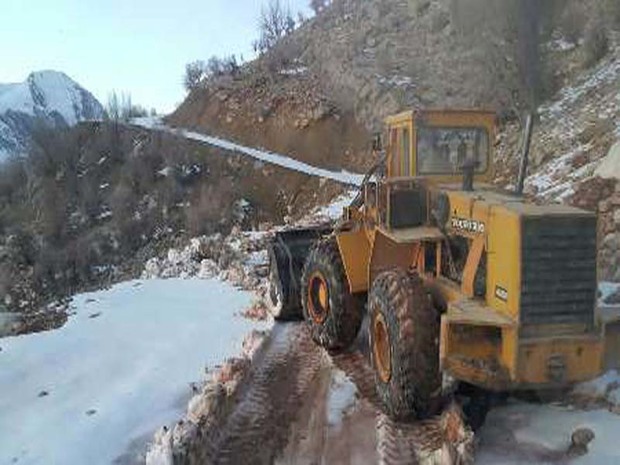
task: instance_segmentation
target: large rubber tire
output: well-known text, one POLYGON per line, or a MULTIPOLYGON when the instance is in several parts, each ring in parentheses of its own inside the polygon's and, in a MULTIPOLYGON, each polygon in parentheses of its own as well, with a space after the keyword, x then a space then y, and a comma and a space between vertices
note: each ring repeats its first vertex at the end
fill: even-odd
POLYGON ((473 385, 463 382, 461 382, 457 391, 457 396, 462 398, 461 403, 462 407, 467 423, 474 432, 478 432, 483 426, 492 404, 493 398, 495 394, 473 385))
POLYGON ((277 263, 275 257, 270 257, 269 282, 269 287, 267 293, 267 298, 269 310, 276 321, 288 321, 301 320, 303 316, 300 303, 296 305, 291 303, 287 293, 291 291, 287 289, 285 290, 283 286, 290 286, 292 283, 282 283, 278 270, 277 263))
POLYGON ((308 326, 313 340, 319 345, 331 352, 338 352, 347 349, 354 341, 360 328, 363 316, 363 300, 358 296, 350 293, 341 257, 336 242, 333 238, 327 238, 317 243, 308 256, 302 274, 301 285, 303 314, 308 326))
POLYGON ((374 281, 369 296, 369 342, 370 354, 375 374, 376 389, 386 414, 396 420, 421 419, 434 413, 435 400, 440 397, 441 379, 439 371, 439 333, 440 325, 439 314, 434 308, 419 276, 399 269, 382 272, 374 281))

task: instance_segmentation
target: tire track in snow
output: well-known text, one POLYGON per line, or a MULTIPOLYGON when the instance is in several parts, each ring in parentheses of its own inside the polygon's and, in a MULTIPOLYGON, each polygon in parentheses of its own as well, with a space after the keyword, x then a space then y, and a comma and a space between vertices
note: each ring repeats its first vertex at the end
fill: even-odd
POLYGON ((296 420, 299 408, 323 364, 324 354, 310 339, 303 324, 288 324, 273 330, 272 339, 262 359, 257 364, 250 377, 244 392, 240 393, 240 401, 228 419, 215 443, 209 445, 212 452, 212 464, 266 464, 273 463, 277 455, 286 445, 291 424, 296 420))

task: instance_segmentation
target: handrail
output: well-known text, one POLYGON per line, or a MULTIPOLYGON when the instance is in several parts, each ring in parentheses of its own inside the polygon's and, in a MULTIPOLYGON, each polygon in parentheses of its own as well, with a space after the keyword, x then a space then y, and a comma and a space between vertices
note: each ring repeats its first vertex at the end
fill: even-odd
POLYGON ((385 152, 382 152, 378 161, 368 170, 363 179, 360 185, 358 192, 356 196, 350 204, 350 208, 360 208, 363 204, 363 198, 364 190, 367 184, 381 166, 385 163, 386 157, 385 152))

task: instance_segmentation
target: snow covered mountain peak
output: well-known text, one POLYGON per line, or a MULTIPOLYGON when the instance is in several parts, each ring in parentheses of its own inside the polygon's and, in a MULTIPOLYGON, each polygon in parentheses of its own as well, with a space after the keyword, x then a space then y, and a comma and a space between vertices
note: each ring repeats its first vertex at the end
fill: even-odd
POLYGON ((35 121, 43 121, 53 126, 60 127, 74 125, 81 121, 102 119, 104 114, 103 107, 92 94, 77 83, 64 73, 51 70, 32 72, 23 82, 19 83, 0 84, 0 160, 11 154, 21 154, 26 150, 35 121))

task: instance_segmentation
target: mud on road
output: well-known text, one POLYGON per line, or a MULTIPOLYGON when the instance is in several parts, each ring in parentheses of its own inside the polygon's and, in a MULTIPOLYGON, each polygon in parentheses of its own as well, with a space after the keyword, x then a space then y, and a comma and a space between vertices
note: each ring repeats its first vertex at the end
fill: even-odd
POLYGON ((235 408, 222 426, 218 436, 210 445, 212 462, 219 464, 235 464, 239 463, 258 464, 273 463, 279 452, 285 447, 290 427, 297 419, 299 407, 310 394, 318 374, 327 363, 327 359, 321 350, 312 343, 300 324, 274 326, 271 337, 263 351, 254 362, 248 381, 239 395, 239 400, 235 408))
POLYGON ((397 424, 383 415, 378 407, 374 386, 373 372, 367 362, 362 339, 355 351, 332 357, 312 342, 303 323, 276 324, 263 352, 258 355, 234 409, 220 428, 216 438, 208 444, 212 463, 223 464, 243 463, 260 464, 314 464, 318 463, 341 464, 404 464, 421 463, 427 458, 470 457, 474 436, 457 427, 454 434, 458 435, 447 442, 444 418, 413 424, 397 424))

